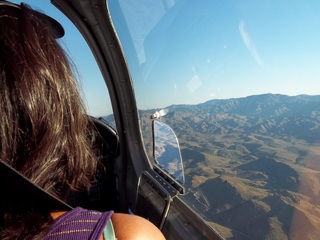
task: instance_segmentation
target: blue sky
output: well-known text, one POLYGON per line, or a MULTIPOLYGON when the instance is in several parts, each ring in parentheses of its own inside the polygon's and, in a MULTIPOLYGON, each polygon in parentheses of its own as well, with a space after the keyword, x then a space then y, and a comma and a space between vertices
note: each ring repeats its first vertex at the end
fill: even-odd
MULTIPOLYGON (((133 51, 138 57, 138 64, 128 57, 128 61, 136 90, 138 104, 140 109, 164 107, 174 104, 194 104, 213 99, 221 99, 246 96, 265 93, 278 93, 290 95, 307 94, 314 95, 320 92, 320 1, 316 0, 275 0, 243 1, 223 0, 179 1, 171 0, 161 1, 125 0, 120 4, 126 15, 126 20, 135 47, 133 51)), ((63 42, 80 73, 80 77, 89 107, 93 115, 104 115, 111 112, 101 76, 89 50, 80 36, 61 13, 50 5, 49 1, 25 1, 59 20, 67 30, 63 42)), ((126 41, 122 41, 125 52, 131 51, 126 36, 119 33, 126 41)), ((114 21, 116 27, 122 28, 115 14, 114 21)), ((112 1, 110 6, 113 11, 112 1)))
MULTIPOLYGON (((164 6, 161 1, 156 2, 148 2, 151 9, 157 9, 158 13, 151 12, 141 5, 147 1, 137 1, 140 6, 135 10, 131 1, 123 1, 122 7, 127 14, 126 20, 135 42, 136 51, 140 57, 141 70, 140 75, 136 82, 138 102, 142 108, 152 108, 155 104, 164 107, 173 103, 188 103, 192 104, 206 101, 210 99, 219 99, 245 96, 264 93, 278 93, 290 95, 307 94, 319 94, 320 74, 320 23, 319 19, 320 1, 288 1, 284 0, 238 1, 225 0, 213 1, 202 1, 179 1, 170 7, 164 6)), ((124 49, 126 49, 126 41, 123 41, 124 49)))

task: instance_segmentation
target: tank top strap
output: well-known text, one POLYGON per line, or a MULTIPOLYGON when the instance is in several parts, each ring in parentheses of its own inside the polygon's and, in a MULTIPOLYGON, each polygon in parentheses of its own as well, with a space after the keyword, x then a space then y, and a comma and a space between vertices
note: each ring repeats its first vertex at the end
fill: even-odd
POLYGON ((115 236, 114 228, 113 227, 112 220, 110 219, 105 228, 103 232, 103 234, 104 240, 117 240, 115 236))
POLYGON ((79 207, 77 207, 58 218, 51 227, 45 239, 46 240, 66 240, 79 239, 98 240, 103 233, 105 227, 111 218, 113 211, 105 212, 101 212, 90 210, 83 209, 79 207))

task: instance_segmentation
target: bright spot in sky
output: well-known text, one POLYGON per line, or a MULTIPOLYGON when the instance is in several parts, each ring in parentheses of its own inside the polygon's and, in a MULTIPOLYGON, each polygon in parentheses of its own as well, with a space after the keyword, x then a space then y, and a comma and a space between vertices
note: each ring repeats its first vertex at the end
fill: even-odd
POLYGON ((196 91, 202 84, 202 82, 198 75, 195 75, 187 84, 187 86, 190 92, 192 93, 196 91))

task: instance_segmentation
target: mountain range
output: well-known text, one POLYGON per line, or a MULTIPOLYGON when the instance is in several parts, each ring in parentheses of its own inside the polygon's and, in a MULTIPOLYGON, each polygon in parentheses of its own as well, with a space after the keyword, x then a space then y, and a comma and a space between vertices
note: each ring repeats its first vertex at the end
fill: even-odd
POLYGON ((180 197, 200 214, 208 223, 226 239, 235 240, 262 239, 318 239, 320 235, 320 124, 320 95, 314 96, 305 95, 291 96, 276 94, 264 94, 238 98, 219 100, 212 100, 196 105, 172 105, 162 109, 139 110, 140 122, 146 150, 152 160, 152 136, 150 115, 158 111, 166 113, 159 119, 171 126, 179 139, 185 172, 187 193, 180 197))
MULTIPOLYGON (((290 96, 276 94, 264 94, 247 97, 219 100, 211 100, 207 102, 195 105, 173 105, 165 108, 166 115, 161 117, 161 121, 168 123, 175 131, 179 140, 185 169, 187 194, 181 197, 207 220, 210 225, 218 231, 227 239, 317 239, 320 234, 320 155, 319 143, 320 139, 320 96, 310 96, 306 95, 290 96)), ((161 109, 139 111, 147 151, 151 154, 152 150, 150 115, 161 109)))

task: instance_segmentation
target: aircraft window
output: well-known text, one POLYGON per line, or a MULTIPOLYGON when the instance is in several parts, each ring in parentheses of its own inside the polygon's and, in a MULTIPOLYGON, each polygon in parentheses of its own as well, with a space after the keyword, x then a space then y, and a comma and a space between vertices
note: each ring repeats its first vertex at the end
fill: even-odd
POLYGON ((83 37, 77 29, 66 16, 65 16, 48 1, 27 0, 23 1, 28 4, 33 8, 49 15, 59 21, 63 26, 65 30, 65 36, 58 40, 70 58, 74 66, 74 72, 79 84, 80 89, 89 114, 95 117, 104 117, 106 118, 113 113, 110 101, 108 90, 105 83, 98 66, 94 58, 92 53, 83 37))
POLYGON ((213 227, 227 239, 315 239, 319 236, 320 206, 319 198, 320 182, 319 146, 320 134, 320 67, 320 2, 316 0, 294 1, 281 0, 247 1, 195 1, 175 0, 151 1, 109 0, 111 17, 125 53, 134 84, 141 121, 141 127, 147 150, 151 147, 150 114, 163 109, 166 114, 160 118, 175 130, 181 146, 185 169, 187 194, 182 198, 213 227))

